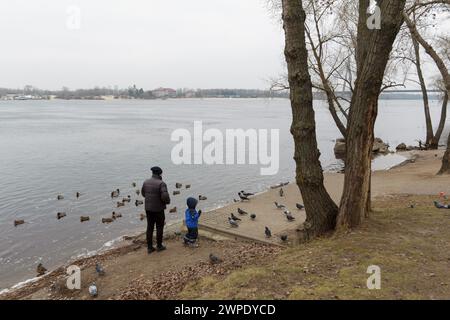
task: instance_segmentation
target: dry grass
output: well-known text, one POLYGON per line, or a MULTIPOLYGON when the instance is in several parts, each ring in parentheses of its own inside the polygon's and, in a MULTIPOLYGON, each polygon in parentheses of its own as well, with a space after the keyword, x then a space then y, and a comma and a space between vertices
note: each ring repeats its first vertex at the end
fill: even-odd
POLYGON ((450 299, 450 281, 447 276, 450 269, 450 210, 439 210, 434 208, 431 196, 417 196, 399 195, 385 197, 374 202, 374 211, 371 218, 359 229, 348 234, 319 239, 308 244, 286 250, 273 259, 268 259, 262 264, 251 266, 235 271, 224 277, 209 276, 189 283, 179 295, 178 298, 211 299, 450 299), (381 269, 381 290, 368 290, 366 284, 368 276, 366 272, 369 265, 378 265, 381 269), (412 202, 416 206, 410 209, 412 202))

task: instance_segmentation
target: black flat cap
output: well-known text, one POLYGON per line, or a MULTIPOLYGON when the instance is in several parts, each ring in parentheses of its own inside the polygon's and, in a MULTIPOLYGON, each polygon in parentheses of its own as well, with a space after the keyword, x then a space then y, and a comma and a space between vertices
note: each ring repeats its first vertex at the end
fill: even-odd
POLYGON ((161 168, 157 166, 151 168, 152 173, 157 175, 161 175, 163 172, 161 168))

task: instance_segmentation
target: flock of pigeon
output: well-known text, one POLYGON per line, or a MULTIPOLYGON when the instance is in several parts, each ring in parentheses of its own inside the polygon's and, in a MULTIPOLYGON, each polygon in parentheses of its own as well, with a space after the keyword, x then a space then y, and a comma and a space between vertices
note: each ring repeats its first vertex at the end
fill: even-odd
MULTIPOLYGON (((286 207, 286 206, 276 201, 274 203, 276 208, 282 210, 287 220, 287 221, 291 222, 295 221, 295 217, 292 214, 286 207)), ((237 216, 232 212, 228 218, 228 221, 231 227, 238 228, 239 224, 242 220, 241 218, 237 216)), ((243 191, 239 191, 238 195, 241 201, 234 199, 234 202, 239 202, 250 201, 250 197, 255 194, 243 191)), ((241 216, 250 215, 250 220, 254 221, 256 218, 256 214, 252 213, 250 214, 242 209, 241 208, 237 208, 238 215, 241 216)), ((274 189, 279 188, 279 196, 282 198, 285 194, 283 187, 289 183, 281 183, 270 188, 274 189)), ((266 238, 272 238, 272 233, 269 227, 265 226, 264 234, 266 238)), ((280 239, 284 242, 288 241, 288 236, 284 234, 280 235, 280 239)), ((297 203, 296 206, 298 210, 304 210, 304 205, 297 203)))

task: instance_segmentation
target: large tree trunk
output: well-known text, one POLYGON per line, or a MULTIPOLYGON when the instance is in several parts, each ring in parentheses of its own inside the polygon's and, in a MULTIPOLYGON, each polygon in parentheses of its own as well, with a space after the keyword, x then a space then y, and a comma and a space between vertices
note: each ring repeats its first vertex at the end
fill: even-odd
POLYGON ((437 146, 433 146, 433 142, 434 134, 429 105, 429 101, 426 84, 423 75, 421 63, 420 50, 420 46, 416 39, 412 35, 412 39, 415 55, 415 63, 418 77, 421 88, 423 99, 426 127, 426 139, 425 143, 428 148, 437 149, 437 146))
POLYGON ((442 102, 441 113, 440 122, 438 126, 438 128, 435 135, 434 135, 432 144, 436 146, 436 150, 439 146, 439 142, 441 138, 445 126, 447 115, 447 106, 449 97, 448 92, 444 92, 443 100, 442 102))
POLYGON ((447 143, 447 149, 444 155, 442 162, 442 166, 438 174, 442 175, 445 174, 450 174, 450 132, 449 135, 447 143))
POLYGON ((339 215, 337 220, 338 228, 343 229, 353 228, 357 226, 369 215, 370 207, 371 154, 374 140, 374 126, 378 110, 378 100, 381 89, 382 81, 393 43, 403 22, 401 14, 405 5, 405 0, 389 0, 379 1, 382 19, 381 30, 368 30, 366 23, 367 16, 366 11, 370 1, 364 0, 359 0, 359 13, 357 51, 357 78, 351 102, 347 132, 346 165, 344 186, 339 215))
POLYGON ((336 218, 338 209, 326 190, 323 183, 323 172, 319 158, 320 153, 317 147, 315 120, 315 115, 313 107, 312 85, 308 69, 307 51, 305 39, 305 14, 301 0, 282 0, 282 6, 283 11, 282 15, 285 34, 285 56, 288 68, 288 76, 290 88, 290 95, 293 118, 291 129, 295 144, 296 180, 303 198, 307 217, 304 226, 304 235, 307 239, 327 232, 335 228, 336 218))

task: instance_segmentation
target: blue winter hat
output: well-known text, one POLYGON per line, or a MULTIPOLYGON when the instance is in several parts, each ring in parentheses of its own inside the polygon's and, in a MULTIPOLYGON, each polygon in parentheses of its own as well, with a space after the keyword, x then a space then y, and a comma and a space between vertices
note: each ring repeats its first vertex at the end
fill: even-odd
POLYGON ((198 200, 192 197, 189 197, 187 200, 187 205, 189 209, 195 209, 198 202, 198 200))

